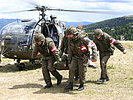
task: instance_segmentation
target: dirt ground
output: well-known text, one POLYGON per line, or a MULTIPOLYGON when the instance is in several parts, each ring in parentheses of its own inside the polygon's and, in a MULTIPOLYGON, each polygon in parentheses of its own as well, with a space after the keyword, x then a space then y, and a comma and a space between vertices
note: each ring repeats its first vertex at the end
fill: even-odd
POLYGON ((133 41, 128 41, 126 42, 122 42, 127 51, 127 54, 125 55, 117 49, 115 51, 114 55, 109 59, 108 66, 108 74, 110 78, 110 81, 103 84, 99 84, 98 85, 97 80, 100 76, 100 72, 99 61, 95 63, 99 68, 98 69, 88 68, 86 79, 85 89, 82 91, 77 91, 78 86, 78 82, 74 82, 74 90, 69 92, 64 93, 63 88, 68 84, 67 79, 68 81, 68 70, 65 70, 59 71, 63 76, 63 80, 61 85, 57 86, 56 84, 56 80, 52 75, 52 80, 54 87, 53 87, 49 89, 44 89, 45 83, 43 80, 43 78, 40 67, 36 67, 40 65, 33 66, 29 63, 25 63, 26 65, 26 70, 22 71, 18 71, 18 68, 13 64, 14 60, 2 57, 2 67, 0 67, 0 100, 108 100, 133 100, 133 41))

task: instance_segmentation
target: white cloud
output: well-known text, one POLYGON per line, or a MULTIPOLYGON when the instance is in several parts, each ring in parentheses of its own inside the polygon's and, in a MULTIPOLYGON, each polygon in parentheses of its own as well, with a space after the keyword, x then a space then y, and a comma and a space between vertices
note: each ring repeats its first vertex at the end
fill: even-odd
MULTIPOLYGON (((132 0, 120 0, 122 1, 114 0, 79 0, 2 0, 4 1, 0 1, 0 12, 11 11, 17 11, 21 10, 32 9, 34 8, 34 4, 36 4, 50 7, 51 8, 56 8, 77 10, 83 10, 100 11, 106 11, 121 12, 119 15, 119 13, 115 15, 103 14, 97 14, 87 13, 89 14, 83 13, 79 13, 65 12, 47 11, 48 16, 49 15, 53 14, 57 15, 58 19, 62 20, 63 21, 86 21, 95 22, 111 18, 128 15, 133 14, 133 4, 132 0), (91 1, 95 1, 96 2, 93 2, 91 1)), ((18 13, 6 14, 0 13, 0 18, 27 18, 25 19, 32 18, 38 18, 38 12, 26 12, 22 13, 18 13)))

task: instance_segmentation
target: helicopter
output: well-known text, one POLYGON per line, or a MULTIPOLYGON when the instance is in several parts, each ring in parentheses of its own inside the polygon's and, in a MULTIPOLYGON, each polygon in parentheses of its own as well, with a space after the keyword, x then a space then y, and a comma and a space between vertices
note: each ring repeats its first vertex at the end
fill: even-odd
MULTIPOLYGON (((1 54, 6 57, 8 58, 15 59, 17 62, 17 67, 18 67, 20 71, 23 66, 23 68, 25 67, 24 63, 20 63, 21 60, 28 60, 33 63, 36 62, 32 60, 32 52, 35 45, 34 36, 36 34, 41 32, 45 37, 51 37, 55 43, 55 44, 57 47, 57 49, 60 45, 62 37, 63 39, 64 33, 65 28, 66 28, 64 23, 56 20, 56 16, 50 16, 50 20, 48 19, 46 19, 46 11, 58 11, 75 12, 92 13, 101 13, 105 14, 108 12, 100 11, 90 11, 74 10, 56 9, 50 8, 43 6, 36 6, 34 9, 18 11, 13 11, 13 13, 17 13, 27 11, 37 11, 41 12, 39 16, 40 16, 38 21, 30 20, 22 20, 11 23, 3 27, 0 32, 1 51, 1 54)), ((35 58, 37 59, 41 58, 40 57, 39 53, 38 56, 35 58)), ((109 15, 111 13, 110 11, 109 15)), ((7 11, 6 13, 8 13, 7 11)))

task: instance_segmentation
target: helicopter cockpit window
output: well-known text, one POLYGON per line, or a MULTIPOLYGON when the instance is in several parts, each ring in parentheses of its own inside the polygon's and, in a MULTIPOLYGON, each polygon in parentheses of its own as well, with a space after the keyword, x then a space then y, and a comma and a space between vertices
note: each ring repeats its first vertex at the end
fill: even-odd
MULTIPOLYGON (((31 38, 33 30, 33 28, 36 22, 14 22, 10 24, 9 24, 2 29, 1 32, 2 35, 1 35, 3 39, 4 39, 7 44, 10 44, 10 46, 13 45, 11 46, 15 45, 13 46, 18 45, 15 47, 18 47, 29 46, 31 42, 31 38)), ((17 50, 19 50, 18 48, 17 50)))

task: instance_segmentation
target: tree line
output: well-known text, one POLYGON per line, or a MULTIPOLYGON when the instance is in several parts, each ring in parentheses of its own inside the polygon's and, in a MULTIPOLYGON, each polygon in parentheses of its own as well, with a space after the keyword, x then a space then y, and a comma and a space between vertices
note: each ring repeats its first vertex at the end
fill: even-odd
MULTIPOLYGON (((111 35, 113 37, 118 40, 120 40, 120 36, 123 36, 125 40, 133 40, 133 19, 132 19, 133 17, 125 19, 127 18, 125 17, 121 17, 123 18, 117 18, 104 21, 96 23, 95 23, 92 25, 87 25, 82 28, 86 30, 86 32, 91 32, 95 30, 93 29, 100 28, 104 31, 111 35), (114 24, 115 23, 117 24, 114 24)), ((90 35, 90 38, 92 38, 92 35, 90 35)))

